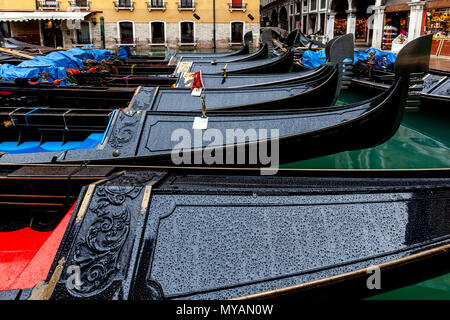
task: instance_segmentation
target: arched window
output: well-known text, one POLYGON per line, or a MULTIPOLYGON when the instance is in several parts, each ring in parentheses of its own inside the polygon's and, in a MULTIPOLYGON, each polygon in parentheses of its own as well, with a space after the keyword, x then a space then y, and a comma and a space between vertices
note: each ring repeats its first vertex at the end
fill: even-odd
POLYGON ((119 43, 122 44, 134 44, 134 23, 131 21, 119 21, 118 24, 118 31, 119 43))
POLYGON ((194 39, 195 34, 194 26, 194 22, 190 21, 183 21, 181 22, 180 23, 180 43, 185 44, 193 44, 195 40, 194 39))
POLYGON ((153 44, 163 44, 166 42, 165 27, 165 22, 161 21, 153 21, 151 22, 150 23, 150 43, 153 44))

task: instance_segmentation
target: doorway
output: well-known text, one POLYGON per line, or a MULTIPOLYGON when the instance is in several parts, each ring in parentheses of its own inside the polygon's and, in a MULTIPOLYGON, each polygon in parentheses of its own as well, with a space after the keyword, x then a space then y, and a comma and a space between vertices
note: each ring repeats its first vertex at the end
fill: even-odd
POLYGON ((42 29, 44 42, 44 46, 52 47, 56 48, 59 47, 63 47, 63 34, 62 32, 61 21, 49 20, 45 20, 42 24, 42 29))

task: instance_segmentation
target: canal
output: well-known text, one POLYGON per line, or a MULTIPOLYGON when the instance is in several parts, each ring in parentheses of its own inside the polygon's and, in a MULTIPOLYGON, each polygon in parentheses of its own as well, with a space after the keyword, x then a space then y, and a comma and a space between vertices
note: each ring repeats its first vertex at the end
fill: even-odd
MULTIPOLYGON (((433 168, 450 168, 450 113, 445 115, 419 111, 407 111, 404 115, 401 125, 396 134, 388 141, 378 146, 367 149, 343 152, 336 154, 288 164, 281 166, 283 168, 310 169, 410 169, 433 168)), ((367 300, 432 300, 441 299, 450 300, 450 272, 431 279, 371 297, 367 300)), ((353 91, 345 91, 339 97, 337 105, 344 105, 364 100, 371 97, 362 93, 353 91)))

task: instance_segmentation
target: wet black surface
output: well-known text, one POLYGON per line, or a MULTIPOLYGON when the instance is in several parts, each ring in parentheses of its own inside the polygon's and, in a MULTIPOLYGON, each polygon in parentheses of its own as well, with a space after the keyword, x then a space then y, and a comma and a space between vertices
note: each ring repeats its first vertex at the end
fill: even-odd
POLYGON ((272 177, 246 175, 232 176, 209 173, 188 175, 179 173, 128 170, 126 174, 97 187, 82 222, 71 225, 68 236, 55 260, 65 257, 68 261, 65 268, 71 265, 81 265, 83 285, 80 290, 68 290, 65 285, 68 275, 64 272, 51 299, 99 298, 104 299, 222 299, 247 295, 315 280, 366 267, 402 257, 450 242, 450 181, 447 176, 430 178, 382 178, 378 179, 325 177, 319 179, 291 175, 272 177), (149 184, 153 184, 150 201, 145 195, 149 184))

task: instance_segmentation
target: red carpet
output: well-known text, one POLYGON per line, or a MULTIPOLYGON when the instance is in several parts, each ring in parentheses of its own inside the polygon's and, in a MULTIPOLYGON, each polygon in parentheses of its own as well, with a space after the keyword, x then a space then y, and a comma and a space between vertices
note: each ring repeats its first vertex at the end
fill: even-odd
POLYGON ((49 271, 74 209, 75 203, 54 230, 49 232, 40 232, 27 228, 11 232, 0 232, 0 291, 32 288, 38 283, 46 279, 49 271))

